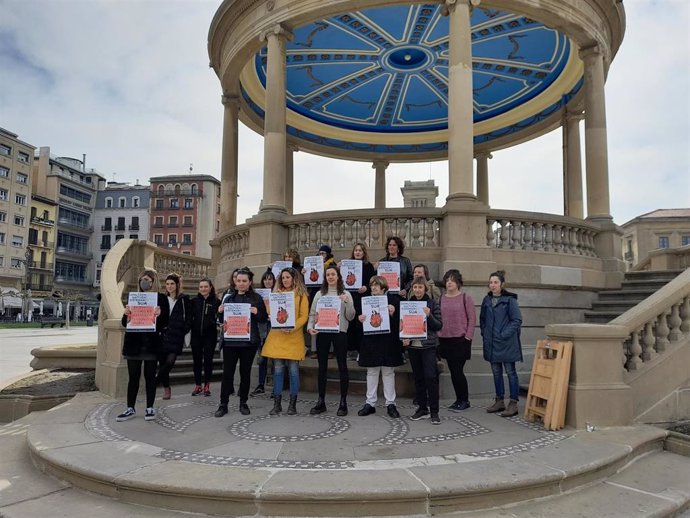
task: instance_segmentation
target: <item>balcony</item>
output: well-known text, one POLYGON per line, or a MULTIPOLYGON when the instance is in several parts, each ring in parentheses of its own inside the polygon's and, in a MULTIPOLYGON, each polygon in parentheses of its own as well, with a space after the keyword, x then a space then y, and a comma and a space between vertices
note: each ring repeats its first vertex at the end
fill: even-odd
POLYGON ((153 228, 164 228, 165 226, 165 224, 161 223, 155 223, 151 226, 153 226, 153 228))
POLYGON ((138 231, 140 230, 140 226, 138 225, 129 225, 128 229, 131 231, 138 231))
POLYGON ((169 228, 175 228, 179 227, 179 224, 177 223, 170 223, 166 226, 169 228))
MULTIPOLYGON (((30 289, 34 292, 48 292, 49 293, 53 291, 53 286, 50 284, 38 284, 30 283, 30 282, 26 284, 26 289, 30 289)), ((34 293, 33 296, 37 295, 38 294, 34 293)))
POLYGON ((36 270, 48 270, 52 271, 53 269, 54 264, 51 262, 40 262, 33 261, 29 262, 29 269, 36 270))
POLYGON ((113 230, 113 226, 103 225, 101 227, 102 232, 103 231, 109 232, 113 230))
POLYGON ((91 233, 94 231, 93 226, 89 225, 85 225, 70 220, 64 219, 59 219, 58 224, 62 227, 67 227, 83 232, 87 233, 91 233))
POLYGON ((50 241, 38 241, 34 242, 30 241, 28 243, 29 246, 45 248, 49 248, 52 249, 54 245, 54 242, 50 241))
POLYGON ((56 249, 56 254, 67 255, 84 260, 90 260, 92 257, 92 253, 84 250, 77 249, 58 246, 56 249))
POLYGON ((124 225, 116 225, 114 228, 115 231, 124 231, 126 230, 126 226, 124 225))
POLYGON ((193 192, 188 189, 181 189, 179 190, 163 190, 165 191, 158 190, 152 192, 153 196, 160 197, 170 197, 174 196, 179 197, 204 197, 198 190, 193 192))
POLYGON ((181 242, 181 245, 185 246, 186 245, 193 245, 193 241, 191 240, 185 240, 181 242))
POLYGON ((110 243, 101 243, 100 246, 100 250, 110 250, 112 246, 110 243))
POLYGON ((31 224, 43 225, 44 226, 52 227, 55 225, 55 221, 53 220, 36 217, 32 217, 30 221, 31 224))

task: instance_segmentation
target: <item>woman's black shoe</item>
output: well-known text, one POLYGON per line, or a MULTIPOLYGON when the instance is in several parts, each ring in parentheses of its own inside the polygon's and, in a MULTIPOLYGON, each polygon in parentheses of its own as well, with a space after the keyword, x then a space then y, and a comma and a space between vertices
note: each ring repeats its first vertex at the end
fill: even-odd
POLYGON ((327 406, 326 408, 325 402, 323 398, 319 398, 316 405, 310 409, 310 413, 311 415, 315 415, 323 413, 327 411, 327 406))
POLYGON ((375 413, 376 411, 375 407, 367 403, 358 411, 358 416, 367 416, 375 413))
POLYGON ((228 413, 228 409, 227 405, 220 405, 214 415, 217 419, 218 418, 222 417, 228 413))

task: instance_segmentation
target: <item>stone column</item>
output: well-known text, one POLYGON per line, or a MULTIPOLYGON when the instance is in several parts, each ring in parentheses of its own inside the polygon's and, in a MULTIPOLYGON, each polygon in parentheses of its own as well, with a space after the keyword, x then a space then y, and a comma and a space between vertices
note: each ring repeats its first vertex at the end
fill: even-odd
POLYGON ((376 171, 375 182, 375 192, 374 209, 384 209, 386 206, 386 181, 385 174, 390 162, 383 160, 374 160, 372 167, 376 171))
POLYGON ((266 98, 265 103, 264 134, 264 159, 263 204, 259 212, 273 212, 286 213, 285 201, 286 187, 286 94, 285 86, 286 78, 286 66, 285 43, 290 35, 281 25, 276 25, 261 35, 262 40, 267 40, 266 98))
POLYGON ((285 196, 285 206, 288 215, 292 215, 294 208, 294 153, 298 151, 298 147, 292 144, 288 144, 286 151, 286 173, 285 196))
MULTIPOLYGON (((448 103, 448 149, 449 171, 449 194, 447 200, 474 200, 473 179, 473 101, 472 78, 472 55, 470 13, 470 0, 445 0, 446 8, 449 14, 449 36, 448 103)), ((474 5, 478 4, 478 0, 471 0, 474 5)))
POLYGON ((605 85, 603 56, 599 47, 596 46, 580 50, 580 56, 584 63, 585 121, 585 154, 587 189, 587 218, 602 221, 612 221, 610 210, 606 121, 604 83, 605 85))
POLYGON ((565 135, 564 172, 565 180, 564 184, 565 202, 565 215, 576 218, 583 219, 584 215, 581 156, 579 122, 583 118, 581 112, 576 113, 572 112, 566 112, 563 128, 565 135))
POLYGON ((223 95, 222 100, 224 110, 221 173, 221 203, 220 234, 224 233, 236 225, 237 203, 238 163, 238 119, 239 101, 238 97, 223 95))
POLYGON ((488 152, 478 153, 476 157, 477 163, 477 196, 478 200, 487 205, 489 205, 489 192, 488 169, 488 160, 494 157, 488 152))

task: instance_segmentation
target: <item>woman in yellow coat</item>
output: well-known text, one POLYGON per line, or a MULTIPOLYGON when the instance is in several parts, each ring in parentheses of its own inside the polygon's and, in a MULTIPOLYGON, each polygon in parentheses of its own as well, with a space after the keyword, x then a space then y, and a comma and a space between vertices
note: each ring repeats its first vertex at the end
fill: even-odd
POLYGON ((296 403, 299 390, 299 361, 304 360, 305 354, 304 327, 308 321, 309 311, 308 295, 301 276, 294 268, 285 268, 279 273, 275 292, 293 292, 295 300, 295 326, 291 329, 280 329, 272 328, 268 334, 262 350, 262 356, 272 358, 274 362, 273 386, 274 406, 269 414, 276 415, 282 413, 282 404, 281 406, 285 364, 287 363, 289 374, 290 398, 287 414, 292 415, 296 414, 296 403))

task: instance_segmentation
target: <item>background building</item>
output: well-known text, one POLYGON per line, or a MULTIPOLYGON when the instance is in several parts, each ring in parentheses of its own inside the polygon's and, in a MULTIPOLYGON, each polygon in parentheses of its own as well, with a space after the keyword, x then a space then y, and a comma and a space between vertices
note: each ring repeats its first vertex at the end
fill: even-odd
POLYGON ((28 257, 26 245, 28 241, 31 197, 31 181, 33 158, 35 147, 20 140, 17 135, 0 127, 0 287, 17 289, 21 289, 25 281, 28 257))
POLYGON ((151 187, 150 240, 163 247, 185 254, 206 258, 211 258, 210 240, 215 238, 219 230, 220 222, 220 181, 209 175, 195 175, 189 174, 154 177, 150 179, 151 187))
POLYGON ((438 197, 439 191, 433 179, 425 181, 412 181, 406 180, 401 190, 403 198, 404 207, 436 207, 436 198, 438 197))
POLYGON ((624 232, 622 239, 622 247, 626 268, 629 269, 646 259, 650 251, 657 249, 673 248, 690 245, 690 208, 682 208, 680 209, 659 209, 639 216, 622 225, 624 232))
POLYGON ((148 185, 132 185, 125 183, 109 182, 105 190, 97 192, 94 219, 94 237, 92 241, 92 253, 95 259, 94 286, 100 286, 100 279, 101 267, 107 253, 115 242, 123 238, 140 239, 147 239, 149 235, 149 217, 150 189, 148 185))
POLYGON ((94 298, 92 287, 95 272, 91 241, 94 233, 93 220, 97 192, 105 188, 106 179, 93 169, 86 169, 84 160, 50 155, 50 147, 41 147, 38 156, 34 162, 34 175, 33 179, 34 193, 57 202, 57 214, 54 279, 54 288, 76 299, 80 298, 86 300, 94 298))
POLYGON ((30 218, 28 236, 28 264, 27 289, 32 289, 32 297, 49 297, 53 290, 55 241, 56 237, 56 221, 57 203, 53 200, 33 193, 31 200, 30 218))

